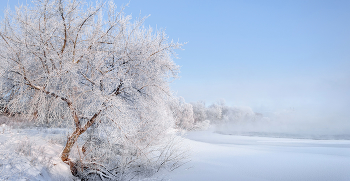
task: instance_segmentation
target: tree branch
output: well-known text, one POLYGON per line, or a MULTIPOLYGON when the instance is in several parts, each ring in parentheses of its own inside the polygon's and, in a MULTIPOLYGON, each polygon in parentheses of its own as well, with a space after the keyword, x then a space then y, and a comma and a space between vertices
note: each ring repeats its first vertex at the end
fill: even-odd
POLYGON ((63 21, 64 27, 64 35, 65 33, 64 43, 61 49, 61 53, 62 55, 64 51, 66 46, 67 40, 67 27, 65 21, 64 13, 63 11, 63 7, 62 0, 60 0, 59 3, 59 9, 61 16, 61 17, 63 21))

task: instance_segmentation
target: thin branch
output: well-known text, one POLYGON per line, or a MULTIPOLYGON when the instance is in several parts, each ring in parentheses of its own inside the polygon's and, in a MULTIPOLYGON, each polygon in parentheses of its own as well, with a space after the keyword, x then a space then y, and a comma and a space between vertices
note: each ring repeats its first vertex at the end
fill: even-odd
POLYGON ((67 28, 64 15, 62 0, 59 0, 59 10, 61 15, 62 21, 63 19, 64 29, 64 35, 65 33, 64 43, 61 49, 61 53, 62 55, 64 51, 66 46, 67 40, 67 28))

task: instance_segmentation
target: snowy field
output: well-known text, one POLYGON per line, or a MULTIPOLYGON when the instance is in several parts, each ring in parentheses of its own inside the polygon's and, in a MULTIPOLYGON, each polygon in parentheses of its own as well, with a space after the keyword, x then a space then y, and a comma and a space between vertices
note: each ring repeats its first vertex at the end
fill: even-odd
MULTIPOLYGON (((321 140, 299 139, 275 138, 244 136, 224 135, 208 131, 187 132, 185 142, 192 150, 191 161, 168 175, 165 180, 180 181, 186 180, 197 181, 209 180, 252 181, 350 181, 350 140, 321 140)), ((38 129, 12 129, 4 125, 0 126, 0 180, 74 180, 70 173, 69 169, 65 164, 61 162, 58 156, 65 140, 61 138, 65 133, 58 129, 36 130, 38 129)))

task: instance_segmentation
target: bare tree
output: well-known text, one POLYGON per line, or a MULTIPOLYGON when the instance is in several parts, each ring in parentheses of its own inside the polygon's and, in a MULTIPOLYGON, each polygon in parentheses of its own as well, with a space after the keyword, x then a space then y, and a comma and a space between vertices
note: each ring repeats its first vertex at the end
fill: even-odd
POLYGON ((168 41, 166 34, 162 31, 153 32, 151 28, 143 28, 144 17, 131 23, 131 16, 124 15, 123 10, 117 11, 116 6, 111 2, 105 4, 101 3, 90 5, 82 0, 33 0, 33 6, 23 6, 17 7, 15 12, 6 11, 0 30, 0 56, 1 92, 5 97, 9 97, 6 106, 10 111, 35 119, 38 124, 50 126, 67 126, 73 128, 61 155, 61 159, 70 166, 73 174, 78 175, 79 169, 91 168, 102 177, 111 178, 121 173, 121 164, 134 163, 141 159, 146 163, 151 163, 159 148, 159 144, 168 129, 173 126, 173 121, 167 108, 166 101, 171 95, 168 84, 170 78, 176 78, 178 67, 172 60, 174 49, 180 48, 181 44, 168 41), (118 171, 104 170, 106 163, 98 162, 95 154, 100 153, 99 157, 106 157, 107 152, 93 151, 94 148, 103 148, 97 144, 102 143, 113 151, 108 153, 115 156, 121 155, 118 161, 113 161, 118 171), (78 140, 85 132, 90 130, 90 134, 83 145, 77 144, 78 140), (79 146, 80 158, 71 158, 71 152, 75 145, 79 146), (88 164, 81 161, 90 158, 88 164))

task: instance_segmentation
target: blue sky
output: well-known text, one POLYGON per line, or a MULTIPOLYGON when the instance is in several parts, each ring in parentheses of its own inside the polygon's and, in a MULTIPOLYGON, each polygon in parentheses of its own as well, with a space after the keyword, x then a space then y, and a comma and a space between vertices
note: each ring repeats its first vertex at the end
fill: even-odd
MULTIPOLYGON (((313 1, 304 0, 266 1, 255 0, 237 1, 178 0, 174 1, 148 0, 131 0, 129 6, 125 11, 128 14, 132 13, 134 17, 151 15, 146 21, 145 25, 165 29, 170 39, 181 42, 188 42, 181 51, 177 51, 180 58, 174 61, 181 66, 180 79, 176 80, 171 86, 178 96, 184 97, 187 102, 204 101, 212 103, 222 99, 229 105, 244 106, 249 106, 255 111, 265 113, 276 112, 288 109, 294 109, 304 113, 333 118, 338 117, 349 122, 350 100, 350 1, 333 0, 313 1)), ((11 8, 16 4, 25 2, 25 0, 9 0, 11 8)), ((0 5, 2 11, 7 5, 7 0, 1 0, 0 5)), ((119 5, 126 4, 129 0, 114 1, 119 5)))

